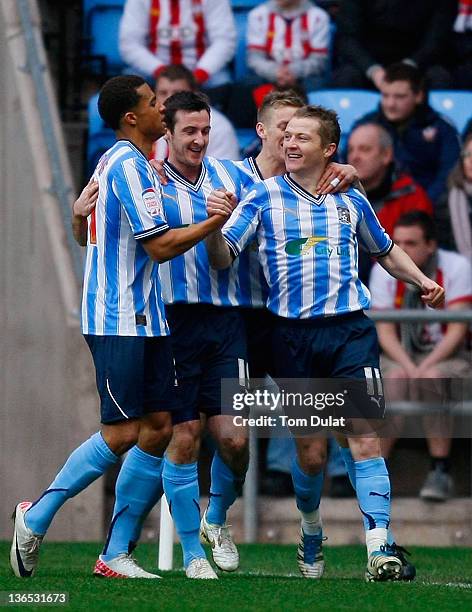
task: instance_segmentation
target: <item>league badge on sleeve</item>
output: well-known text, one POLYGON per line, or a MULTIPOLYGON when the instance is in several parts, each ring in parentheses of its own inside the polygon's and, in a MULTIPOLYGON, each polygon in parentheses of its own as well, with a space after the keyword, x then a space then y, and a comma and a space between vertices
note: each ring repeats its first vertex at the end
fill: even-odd
POLYGON ((149 188, 142 192, 142 196, 145 207, 149 214, 153 217, 159 216, 163 216, 162 204, 159 196, 156 192, 154 188, 149 188))

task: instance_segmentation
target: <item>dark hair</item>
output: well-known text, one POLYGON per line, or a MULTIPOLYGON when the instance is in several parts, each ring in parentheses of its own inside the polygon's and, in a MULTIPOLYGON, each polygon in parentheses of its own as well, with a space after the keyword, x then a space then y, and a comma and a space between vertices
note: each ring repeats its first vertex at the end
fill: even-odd
POLYGON ((192 72, 187 68, 183 65, 171 64, 173 65, 166 66, 159 74, 156 79, 156 86, 161 78, 166 78, 171 81, 181 80, 185 80, 189 86, 192 91, 197 90, 197 84, 194 76, 192 72))
POLYGON ((339 145, 340 137, 341 132, 337 115, 335 111, 327 109, 321 106, 311 105, 307 105, 295 112, 294 117, 316 119, 319 123, 319 133, 323 146, 326 146, 332 143, 339 145))
POLYGON ((305 106, 306 102, 295 90, 286 90, 284 91, 272 91, 264 97, 261 105, 258 110, 257 117, 257 121, 264 122, 264 118, 269 110, 284 107, 291 107, 300 108, 305 106))
POLYGON ((410 85, 412 90, 415 94, 426 91, 425 80, 421 71, 416 67, 404 62, 399 62, 389 65, 385 70, 385 74, 384 78, 386 82, 391 83, 398 81, 407 81, 410 85))
POLYGON ((100 115, 107 125, 115 131, 119 129, 121 120, 124 115, 131 110, 136 107, 141 98, 136 90, 147 82, 142 77, 135 75, 121 75, 109 79, 103 86, 100 92, 98 100, 98 109, 100 115))
POLYGON ((426 241, 437 240, 437 231, 435 223, 431 215, 423 211, 415 209, 401 215, 395 223, 393 227, 409 227, 416 226, 420 227, 423 231, 424 238, 426 241))
POLYGON ((164 120, 167 128, 172 132, 174 131, 176 120, 175 118, 177 111, 181 110, 187 112, 192 112, 207 111, 210 117, 210 109, 208 97, 201 93, 186 91, 173 94, 166 100, 165 105, 164 120))

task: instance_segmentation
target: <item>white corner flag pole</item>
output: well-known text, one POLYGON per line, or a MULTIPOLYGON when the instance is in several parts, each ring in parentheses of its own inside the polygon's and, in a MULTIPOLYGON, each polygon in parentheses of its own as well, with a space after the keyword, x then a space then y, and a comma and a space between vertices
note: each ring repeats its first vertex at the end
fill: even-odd
POLYGON ((174 529, 173 522, 165 495, 163 494, 161 498, 160 507, 160 523, 159 542, 158 565, 158 569, 163 570, 171 570, 173 566, 173 535, 174 529))

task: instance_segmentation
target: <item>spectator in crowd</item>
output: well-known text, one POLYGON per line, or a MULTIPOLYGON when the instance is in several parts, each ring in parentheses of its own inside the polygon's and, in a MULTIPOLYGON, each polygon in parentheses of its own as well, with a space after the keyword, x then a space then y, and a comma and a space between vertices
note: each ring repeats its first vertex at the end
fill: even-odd
POLYGON ((322 8, 327 12, 332 20, 335 21, 337 17, 342 0, 315 0, 310 0, 315 4, 322 8))
POLYGON ((462 139, 465 140, 468 136, 468 135, 472 133, 472 118, 470 119, 469 119, 463 131, 462 135, 462 139))
POLYGON ((235 87, 227 109, 228 115, 237 127, 249 128, 253 126, 256 120, 257 111, 266 95, 274 89, 282 90, 293 89, 302 97, 306 97, 306 93, 325 84, 329 42, 329 17, 327 13, 307 0, 269 0, 249 11, 247 23, 247 63, 250 70, 246 78, 235 87))
MULTIPOLYGON (((439 323, 418 324, 411 322, 402 323, 399 328, 392 322, 377 322, 377 328, 380 344, 384 354, 382 369, 390 399, 411 399, 433 403, 444 391, 439 382, 425 386, 419 379, 437 379, 466 378, 471 376, 471 362, 465 346, 468 329, 467 323, 451 322, 444 327, 439 323)), ((446 296, 445 308, 449 310, 461 310, 469 308, 472 300, 472 268, 468 259, 457 253, 438 249, 435 225, 431 217, 423 211, 412 211, 402 216, 396 223, 393 235, 394 242, 405 251, 429 278, 434 279, 445 288, 446 296)), ((450 419, 443 415, 434 417, 428 416, 423 419, 431 461, 431 469, 420 491, 420 497, 434 501, 444 501, 453 495, 453 483, 450 473, 449 457, 451 445, 450 432, 450 419)), ((418 290, 392 277, 377 263, 372 270, 370 285, 373 309, 412 308, 425 308, 418 290)), ((387 455, 395 441, 391 439, 385 441, 384 451, 387 455)))
MULTIPOLYGON (((348 143, 348 163, 355 166, 368 198, 375 211, 380 222, 389 235, 393 235, 393 230, 395 223, 402 214, 413 209, 420 209, 432 215, 433 211, 431 201, 422 187, 414 181, 411 176, 397 169, 394 160, 394 151, 392 138, 387 130, 381 125, 373 123, 361 124, 351 132, 348 143)), ((359 252, 359 274, 362 281, 368 282, 372 259, 363 251, 359 252)))
POLYGON ((425 72, 431 87, 438 88, 446 88, 451 86, 451 77, 447 71, 440 63, 453 22, 456 0, 388 0, 343 0, 337 18, 336 54, 339 62, 333 76, 334 87, 359 88, 371 87, 381 90, 385 75, 386 66, 401 61, 418 67, 425 72))
POLYGON ((401 168, 409 172, 412 176, 426 191, 434 206, 445 190, 448 175, 459 157, 460 151, 459 135, 454 127, 429 106, 423 77, 419 69, 404 63, 396 63, 386 69, 383 81, 381 103, 377 110, 364 116, 356 124, 377 122, 386 129, 393 138, 395 159, 401 168))
POLYGON ((120 26, 119 39, 120 51, 124 61, 146 78, 156 78, 165 67, 171 64, 183 64, 192 71, 198 84, 206 88, 214 103, 223 102, 230 79, 230 74, 227 67, 234 55, 237 36, 232 12, 229 0, 127 0, 120 26))
POLYGON ((448 68, 452 74, 455 88, 460 89, 472 89, 472 0, 460 0, 457 4, 457 14, 454 22, 448 47, 448 68))
POLYGON ((440 244, 443 248, 455 250, 465 256, 472 262, 472 132, 465 138, 460 158, 449 177, 449 188, 437 210, 436 216, 439 230, 440 244))
MULTIPOLYGON (((210 123, 211 127, 209 144, 207 150, 207 155, 215 158, 236 160, 240 159, 239 145, 235 131, 229 120, 215 108, 211 107, 210 123)), ((172 95, 181 91, 197 91, 198 87, 193 74, 189 69, 182 65, 171 65, 164 68, 157 77, 155 90, 158 104, 163 104, 172 95)), ((163 136, 155 144, 153 152, 153 159, 167 159, 168 149, 167 142, 163 136)))
POLYGON ((271 82, 279 89, 293 89, 301 85, 308 92, 319 84, 315 77, 323 76, 327 66, 329 39, 329 17, 327 13, 307 0, 270 0, 251 10, 248 16, 247 43, 247 64, 259 78, 259 82, 271 82))

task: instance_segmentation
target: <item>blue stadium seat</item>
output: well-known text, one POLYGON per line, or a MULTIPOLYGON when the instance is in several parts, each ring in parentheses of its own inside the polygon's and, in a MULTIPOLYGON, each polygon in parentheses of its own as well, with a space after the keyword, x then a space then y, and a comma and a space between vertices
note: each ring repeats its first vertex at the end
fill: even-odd
POLYGON ((119 52, 118 39, 119 25, 125 0, 84 0, 83 4, 84 20, 84 33, 86 41, 86 62, 93 73, 106 77, 121 73, 124 67, 124 63, 119 52))
POLYGON ((455 126, 461 134, 468 121, 472 116, 472 93, 468 91, 438 90, 434 90, 429 92, 429 103, 436 111, 446 116, 455 126))
POLYGON ((247 73, 246 52, 246 40, 247 18, 248 10, 234 10, 234 16, 237 32, 237 44, 235 56, 233 62, 234 81, 238 81, 243 80, 247 73))
POLYGON ((238 141, 242 157, 247 157, 248 149, 252 149, 258 139, 257 133, 254 129, 250 128, 236 128, 236 134, 238 141))
POLYGON ((87 172, 89 177, 92 174, 98 161, 101 156, 115 141, 114 131, 106 127, 98 112, 98 93, 91 97, 88 103, 88 130, 87 153, 87 172))
POLYGON ((339 148, 341 152, 345 150, 348 136, 354 123, 363 116, 369 112, 374 111, 380 100, 380 94, 376 92, 364 90, 342 89, 328 89, 324 90, 314 91, 308 94, 309 103, 323 106, 336 111, 338 115, 341 129, 341 140, 339 148))
POLYGON ((231 5, 233 9, 243 9, 250 10, 258 5, 262 3, 262 1, 260 0, 231 0, 231 5))

